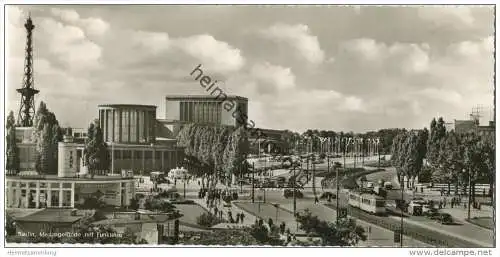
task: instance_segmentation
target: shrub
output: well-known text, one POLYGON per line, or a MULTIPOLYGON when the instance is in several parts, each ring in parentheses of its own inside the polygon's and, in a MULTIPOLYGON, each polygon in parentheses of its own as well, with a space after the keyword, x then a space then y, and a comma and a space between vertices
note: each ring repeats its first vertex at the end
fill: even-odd
POLYGON ((201 226, 207 227, 211 227, 218 224, 222 222, 222 220, 216 216, 210 213, 204 213, 197 217, 197 224, 201 226))

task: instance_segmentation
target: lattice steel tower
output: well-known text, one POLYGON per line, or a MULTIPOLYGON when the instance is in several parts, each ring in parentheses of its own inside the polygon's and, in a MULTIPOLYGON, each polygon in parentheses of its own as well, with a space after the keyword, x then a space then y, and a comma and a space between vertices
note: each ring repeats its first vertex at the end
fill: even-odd
POLYGON ((23 82, 23 87, 17 90, 21 95, 21 100, 18 121, 20 126, 27 127, 33 126, 33 119, 35 112, 35 103, 34 99, 35 95, 40 92, 34 88, 33 69, 33 59, 32 36, 32 32, 35 27, 32 21, 30 16, 29 16, 24 26, 25 26, 27 33, 27 39, 26 48, 24 69, 23 82))

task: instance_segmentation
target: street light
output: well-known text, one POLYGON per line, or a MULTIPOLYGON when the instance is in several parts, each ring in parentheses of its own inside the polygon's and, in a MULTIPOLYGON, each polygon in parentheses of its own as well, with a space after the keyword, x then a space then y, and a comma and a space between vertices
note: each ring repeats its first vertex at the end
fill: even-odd
MULTIPOLYGON (((339 219, 339 196, 340 198, 339 189, 339 166, 340 166, 338 162, 336 162, 334 166, 334 167, 336 171, 336 193, 337 191, 336 200, 336 219, 338 225, 339 219)), ((345 171, 345 166, 344 169, 345 171)))
POLYGON ((252 203, 256 202, 255 201, 255 160, 252 164, 252 192, 252 203))
POLYGON ((276 217, 275 221, 276 219, 276 224, 280 223, 279 222, 278 220, 279 206, 281 206, 277 203, 275 204, 273 204, 276 209, 276 217))

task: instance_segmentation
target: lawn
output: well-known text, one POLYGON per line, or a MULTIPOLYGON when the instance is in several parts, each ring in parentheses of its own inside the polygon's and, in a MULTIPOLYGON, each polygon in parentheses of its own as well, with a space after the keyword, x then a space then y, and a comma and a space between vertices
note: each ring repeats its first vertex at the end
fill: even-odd
POLYGON ((477 218, 472 218, 470 221, 470 223, 483 227, 488 229, 493 230, 495 226, 494 227, 494 222, 492 217, 479 217, 477 218))
POLYGON ((187 223, 193 224, 197 224, 196 221, 199 216, 204 213, 206 213, 206 210, 200 206, 196 204, 175 204, 176 209, 184 216, 180 218, 180 221, 187 223))

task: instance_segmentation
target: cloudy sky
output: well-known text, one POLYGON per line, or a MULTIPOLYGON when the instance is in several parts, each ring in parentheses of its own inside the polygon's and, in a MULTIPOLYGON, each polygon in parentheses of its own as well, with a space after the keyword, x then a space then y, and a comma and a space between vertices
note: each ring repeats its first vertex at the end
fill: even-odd
POLYGON ((158 106, 158 118, 164 118, 164 96, 170 94, 207 94, 189 74, 200 63, 206 75, 223 82, 218 85, 228 93, 249 97, 249 119, 254 120, 257 127, 303 131, 308 128, 353 131, 359 132, 392 127, 420 128, 428 125, 433 116, 443 116, 447 120, 467 118, 473 107, 479 104, 483 105, 485 120, 491 118, 493 97, 493 22, 493 7, 334 7, 195 6, 11 6, 7 7, 7 110, 18 110, 20 98, 14 90, 21 85, 25 42, 24 21, 30 11, 36 27, 34 33, 35 85, 41 92, 35 101, 44 100, 64 126, 86 127, 89 121, 97 116, 97 105, 107 103, 153 104, 158 106))

